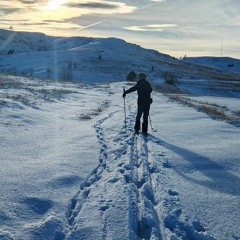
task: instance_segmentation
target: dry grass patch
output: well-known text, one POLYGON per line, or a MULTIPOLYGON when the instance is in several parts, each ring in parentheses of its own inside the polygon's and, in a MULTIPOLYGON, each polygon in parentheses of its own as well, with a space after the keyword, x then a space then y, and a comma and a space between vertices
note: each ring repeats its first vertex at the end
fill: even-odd
POLYGON ((224 111, 230 110, 227 107, 223 106, 219 106, 216 104, 211 104, 195 101, 191 99, 188 99, 188 98, 176 95, 168 95, 169 99, 176 101, 184 105, 186 105, 194 108, 209 115, 214 118, 226 121, 229 121, 238 120, 240 115, 236 116, 228 116, 224 111))
POLYGON ((96 116, 103 112, 103 111, 109 107, 110 102, 108 101, 104 101, 102 104, 95 109, 92 110, 92 112, 89 112, 81 114, 80 115, 78 118, 81 120, 85 121, 93 119, 91 118, 95 116, 96 116))

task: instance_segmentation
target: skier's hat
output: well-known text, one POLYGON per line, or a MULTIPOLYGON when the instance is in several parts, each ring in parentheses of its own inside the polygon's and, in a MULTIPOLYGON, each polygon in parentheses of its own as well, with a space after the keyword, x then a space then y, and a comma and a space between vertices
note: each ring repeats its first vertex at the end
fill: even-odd
POLYGON ((140 80, 144 79, 148 76, 144 73, 140 73, 137 75, 137 79, 140 80))

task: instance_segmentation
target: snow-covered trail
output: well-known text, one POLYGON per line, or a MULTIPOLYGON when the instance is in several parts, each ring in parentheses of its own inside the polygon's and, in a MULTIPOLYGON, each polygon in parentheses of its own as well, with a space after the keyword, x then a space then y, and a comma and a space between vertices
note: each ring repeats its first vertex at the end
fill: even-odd
MULTIPOLYGON (((62 99, 49 103, 40 104, 39 109, 24 106, 20 109, 12 108, 1 109, 1 128, 1 180, 0 239, 63 240, 82 239, 126 239, 213 240, 240 239, 239 223, 240 179, 240 149, 239 145, 240 133, 239 129, 226 123, 213 120, 206 115, 195 110, 172 102, 159 93, 153 93, 154 102, 151 109, 151 117, 153 126, 156 131, 152 131, 150 126, 148 137, 134 136, 132 132, 136 113, 136 97, 134 93, 127 96, 126 100, 127 120, 127 129, 124 125, 122 90, 126 83, 114 83, 109 85, 77 89, 75 85, 63 87, 72 91, 62 99)), ((9 105, 14 106, 7 97, 9 105)))
POLYGON ((157 214, 154 208, 154 190, 152 189, 151 172, 148 160, 149 153, 146 139, 141 136, 134 136, 132 132, 132 126, 135 118, 132 112, 127 119, 128 130, 124 127, 120 128, 118 134, 111 140, 103 127, 109 125, 109 121, 112 122, 115 114, 113 112, 106 117, 98 121, 95 126, 101 148, 100 153, 99 164, 81 186, 80 190, 73 199, 69 214, 69 231, 67 239, 154 239, 161 239, 160 225, 157 214))

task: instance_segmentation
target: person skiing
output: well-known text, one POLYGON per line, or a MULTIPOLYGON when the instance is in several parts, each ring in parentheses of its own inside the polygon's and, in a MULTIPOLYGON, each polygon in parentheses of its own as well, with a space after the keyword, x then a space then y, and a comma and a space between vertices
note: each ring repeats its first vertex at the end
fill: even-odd
POLYGON ((151 84, 146 80, 147 75, 144 73, 139 73, 137 76, 137 81, 136 85, 123 92, 123 98, 125 98, 127 94, 132 92, 137 91, 138 95, 138 100, 137 102, 138 106, 136 120, 134 128, 136 134, 140 134, 139 133, 141 122, 141 118, 143 114, 142 131, 145 135, 147 135, 148 129, 148 118, 150 109, 150 105, 152 102, 151 94, 152 90, 151 84))

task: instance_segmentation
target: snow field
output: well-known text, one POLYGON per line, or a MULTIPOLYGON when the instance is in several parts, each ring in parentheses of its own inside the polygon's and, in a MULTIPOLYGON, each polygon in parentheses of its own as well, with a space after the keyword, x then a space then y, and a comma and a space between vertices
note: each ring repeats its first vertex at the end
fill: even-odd
MULTIPOLYGON (((86 86, 75 84, 54 83, 47 85, 34 79, 35 86, 16 97, 14 90, 1 89, 1 158, 0 181, 2 188, 0 213, 1 219, 0 238, 5 239, 49 240, 96 239, 122 239, 211 240, 239 239, 240 235, 239 228, 239 183, 239 148, 239 129, 224 122, 215 121, 205 114, 171 101, 166 97, 158 93, 153 93, 153 103, 151 107, 151 119, 155 132, 150 129, 147 139, 141 135, 135 137, 132 133, 136 111, 136 94, 130 94, 126 96, 127 129, 124 125, 122 90, 128 83, 115 83, 96 86, 86 86), (39 94, 32 105, 29 100, 22 102, 23 96, 30 92, 39 94)), ((27 87, 33 80, 20 79, 27 87)))

